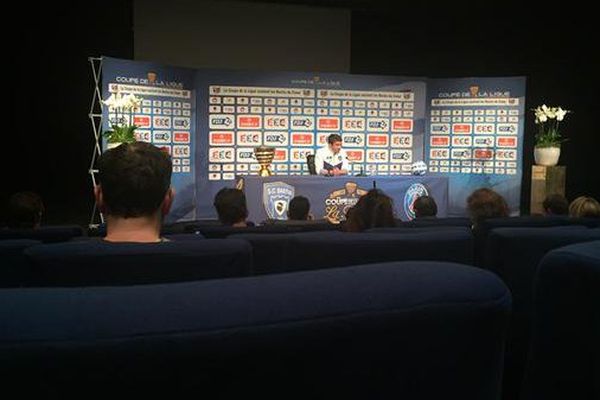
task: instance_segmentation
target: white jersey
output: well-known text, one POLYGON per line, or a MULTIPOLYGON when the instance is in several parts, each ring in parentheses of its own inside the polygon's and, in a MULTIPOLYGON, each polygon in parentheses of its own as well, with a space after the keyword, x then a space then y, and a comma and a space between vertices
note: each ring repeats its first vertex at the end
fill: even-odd
POLYGON ((343 149, 340 149, 338 153, 334 154, 330 149, 329 146, 324 146, 316 151, 315 158, 315 167, 317 174, 321 174, 323 170, 331 170, 337 167, 338 169, 343 170, 349 171, 349 164, 346 153, 343 149))

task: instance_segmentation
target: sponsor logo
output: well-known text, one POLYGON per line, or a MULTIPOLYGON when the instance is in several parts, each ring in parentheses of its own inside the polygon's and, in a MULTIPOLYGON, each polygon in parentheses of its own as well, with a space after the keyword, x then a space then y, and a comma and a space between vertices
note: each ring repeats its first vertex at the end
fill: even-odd
POLYGON ((488 159, 492 159, 494 155, 493 151, 489 149, 475 149, 474 152, 474 159, 484 159, 482 160, 488 159))
POLYGON ((370 118, 367 120, 367 124, 368 130, 372 131, 383 132, 387 132, 389 129, 389 123, 387 119, 375 118, 370 118))
POLYGON ((243 148, 237 148, 236 151, 237 157, 237 161, 241 163, 245 162, 247 163, 256 161, 255 155, 253 149, 243 148))
POLYGON ((475 134, 494 134, 495 130, 495 126, 494 124, 476 123, 474 126, 474 130, 475 134))
POLYGON ((154 131, 153 134, 153 142, 156 143, 170 143, 171 141, 171 133, 168 131, 154 131))
POLYGON ((174 132, 173 135, 173 141, 177 143, 190 143, 190 133, 188 132, 174 132))
POLYGON ((314 126, 314 118, 312 117, 306 117, 292 116, 291 119, 291 128, 294 130, 312 130, 314 126))
POLYGON ((230 148, 223 148, 215 147, 209 149, 209 162, 213 162, 230 163, 235 161, 235 156, 234 149, 230 148))
POLYGON ((364 150, 346 150, 347 158, 350 162, 363 162, 364 160, 364 150))
POLYGON ((498 134, 511 135, 516 135, 518 132, 518 126, 517 124, 505 123, 500 123, 499 125, 498 123, 496 128, 498 134))
POLYGON ((288 149, 276 149, 275 152, 273 161, 276 162, 287 162, 288 160, 288 149))
POLYGON ((391 162, 398 163, 411 163, 412 161, 412 150, 391 150, 390 155, 391 153, 391 162))
POLYGON ((222 114, 214 114, 209 117, 209 128, 214 129, 221 129, 225 128, 225 129, 229 128, 231 129, 235 127, 234 118, 232 115, 222 114))
POLYGON ((269 130, 288 129, 289 124, 289 120, 288 117, 282 116, 265 116, 264 119, 265 129, 269 130))
POLYGON ((286 146, 288 143, 289 136, 288 132, 265 132, 264 135, 264 141, 265 145, 274 146, 286 146))
POLYGON ((494 138, 491 136, 484 136, 480 137, 475 137, 474 140, 474 145, 477 147, 489 147, 493 146, 494 142, 494 138))
POLYGON ((403 211, 410 221, 411 220, 415 219, 414 203, 417 198, 424 196, 428 196, 429 194, 428 190, 424 185, 419 183, 415 183, 410 186, 407 190, 404 197, 403 204, 403 211))
POLYGON ((261 145, 262 140, 261 139, 262 133, 254 131, 237 131, 237 145, 242 146, 252 146, 261 145))
POLYGON ((154 116, 153 119, 153 127, 156 128, 171 128, 171 117, 163 116, 154 116))
POLYGON ((136 141, 141 141, 150 143, 151 141, 151 133, 150 131, 138 130, 133 132, 136 139, 136 141))
POLYGON ((261 116, 249 115, 244 115, 242 116, 237 116, 237 127, 240 129, 259 129, 263 126, 261 126, 261 121, 262 117, 261 116))
POLYGON ((471 134, 472 128, 471 124, 453 124, 452 127, 452 132, 455 134, 471 134))
POLYGON ((448 124, 435 123, 430 125, 430 128, 431 134, 449 134, 450 132, 450 125, 448 124))
POLYGON ((369 134, 367 137, 368 146, 377 147, 387 147, 388 145, 388 136, 386 135, 369 134))
POLYGON ((234 145, 234 136, 233 132, 227 132, 213 131, 209 133, 209 143, 211 146, 216 145, 234 145))
POLYGON ((176 129, 190 129, 190 118, 182 117, 174 117, 173 120, 173 128, 176 129))
POLYGON ((450 142, 450 140, 449 136, 431 136, 430 139, 430 145, 433 147, 448 147, 450 142))
POLYGON ((516 148, 517 146, 517 138, 515 137, 497 137, 496 140, 496 145, 497 147, 506 148, 516 148))
POLYGON ((190 157, 190 146, 188 145, 174 145, 172 151, 174 152, 172 153, 173 157, 190 157))
POLYGON ((452 158, 461 160, 466 159, 471 159, 472 155, 471 150, 469 149, 452 149, 451 154, 452 158))
POLYGON ((392 119, 392 131, 395 132, 412 132, 413 128, 413 121, 409 119, 392 119))
POLYGON ((412 148, 413 139, 412 135, 404 134, 392 134, 391 137, 391 147, 402 148, 412 148))
POLYGON ((292 133, 291 137, 292 145, 305 146, 313 146, 314 142, 314 134, 310 133, 292 133))
POLYGON ((263 202, 264 208, 269 218, 280 220, 287 220, 287 212, 290 200, 294 197, 295 191, 294 187, 283 182, 269 182, 263 184, 263 202))
POLYGON ((347 211, 356 204, 361 196, 367 193, 367 191, 361 188, 354 182, 349 181, 345 183, 344 188, 332 191, 325 199, 325 215, 324 217, 333 222, 340 222, 345 220, 347 211))
POLYGON ((365 140, 364 138, 365 134, 346 133, 342 136, 342 139, 344 146, 353 147, 363 147, 365 140))
POLYGON ((367 150, 367 162, 378 163, 383 163, 388 162, 389 156, 389 151, 387 150, 376 150, 371 149, 367 150))
POLYGON ((496 151, 496 159, 499 160, 516 160, 517 158, 517 151, 515 150, 505 150, 499 149, 497 150, 496 151))
POLYGON ((134 116, 133 119, 133 124, 137 126, 139 128, 145 128, 150 127, 150 117, 148 116, 134 116))
POLYGON ((459 136, 457 137, 453 137, 452 140, 452 145, 457 147, 464 146, 472 146, 472 138, 469 136, 459 136))
POLYGON ((319 117, 318 120, 318 129, 320 130, 331 131, 335 131, 339 130, 340 126, 340 123, 339 118, 325 117, 319 117))
POLYGON ((306 162, 306 155, 310 154, 314 154, 312 149, 304 149, 292 148, 291 151, 291 162, 306 162))
POLYGON ((430 158, 433 159, 448 159, 449 157, 449 149, 430 149, 430 158))
POLYGON ((365 119, 363 118, 347 117, 349 118, 343 118, 342 121, 343 130, 346 131, 354 132, 363 131, 365 130, 365 119))

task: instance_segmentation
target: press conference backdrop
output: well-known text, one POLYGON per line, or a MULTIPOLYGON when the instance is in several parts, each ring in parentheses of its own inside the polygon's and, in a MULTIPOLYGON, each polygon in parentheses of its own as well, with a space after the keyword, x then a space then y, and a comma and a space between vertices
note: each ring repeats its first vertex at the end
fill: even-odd
MULTIPOLYGON (((388 175, 410 175, 412 162, 423 161, 428 165, 428 175, 447 176, 449 181, 449 216, 465 216, 465 198, 478 187, 490 187, 505 196, 512 213, 519 213, 525 94, 525 77, 492 78, 430 79, 422 77, 378 76, 324 73, 320 74, 297 72, 258 72, 170 67, 149 62, 104 58, 102 82, 103 99, 112 93, 134 93, 144 99, 141 109, 125 117, 139 127, 136 132, 137 138, 165 148, 173 157, 173 183, 177 193, 170 220, 184 220, 214 217, 213 197, 220 188, 233 185, 235 177, 256 173, 259 168, 252 149, 260 144, 277 148, 272 169, 279 175, 309 175, 305 157, 326 143, 327 135, 339 133, 351 164, 351 174, 388 175)), ((104 108, 104 129, 117 118, 113 111, 104 108)))

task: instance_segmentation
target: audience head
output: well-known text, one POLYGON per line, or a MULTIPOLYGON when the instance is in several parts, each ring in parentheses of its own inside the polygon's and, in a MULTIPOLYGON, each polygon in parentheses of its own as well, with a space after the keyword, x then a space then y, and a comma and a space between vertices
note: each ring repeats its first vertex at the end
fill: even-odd
POLYGON ((171 186, 172 163, 169 155, 149 143, 141 142, 136 142, 129 144, 122 144, 103 153, 98 162, 99 174, 98 173, 99 184, 96 189, 96 197, 101 210, 110 216, 122 219, 157 216, 159 219, 168 213, 173 197, 171 186))
POLYGON ((586 196, 581 196, 574 199, 571 203, 569 207, 569 215, 572 217, 582 218, 589 217, 593 217, 597 218, 600 217, 600 203, 592 197, 586 196))
POLYGON ((355 206, 348 210, 347 219, 345 226, 345 230, 352 232, 360 232, 370 228, 383 227, 391 227, 395 226, 393 203, 391 198, 378 189, 372 189, 360 198, 355 206))
POLYGON ((302 196, 296 196, 290 200, 288 211, 288 216, 289 220, 305 220, 309 219, 310 203, 306 197, 302 196))
POLYGON ((569 204, 567 199, 563 196, 559 194, 551 194, 546 197, 543 202, 544 213, 547 215, 567 215, 569 212, 569 204))
POLYGON ((490 189, 486 188, 482 188, 474 191, 467 199, 467 209, 472 222, 475 226, 484 220, 490 218, 506 217, 509 215, 507 203, 501 195, 490 189))
POLYGON ((216 195, 214 199, 214 205, 217 211, 218 217, 222 224, 233 226, 246 226, 246 218, 248 217, 248 213, 245 194, 242 190, 231 188, 222 188, 216 195))
POLYGON ((44 206, 41 197, 36 193, 28 191, 14 193, 10 198, 8 204, 8 209, 7 224, 9 228, 16 229, 32 229, 39 228, 44 210, 44 206))
POLYGON ((433 197, 429 196, 420 196, 414 201, 413 208, 415 213, 415 217, 418 218, 429 217, 433 217, 437 216, 437 205, 433 197))

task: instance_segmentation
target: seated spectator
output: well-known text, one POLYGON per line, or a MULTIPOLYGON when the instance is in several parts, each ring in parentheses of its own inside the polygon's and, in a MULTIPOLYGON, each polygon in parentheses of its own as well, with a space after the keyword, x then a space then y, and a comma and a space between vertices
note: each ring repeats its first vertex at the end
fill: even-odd
POLYGON ((295 196, 290 202, 288 208, 288 220, 293 221, 302 221, 311 220, 314 218, 310 214, 310 203, 307 197, 301 196, 295 196))
POLYGON ((222 188, 216 195, 214 199, 214 203, 220 222, 224 225, 235 227, 242 227, 253 226, 254 224, 246 221, 248 214, 246 199, 244 192, 238 189, 230 188, 222 188))
POLYGON ((586 196, 580 196, 571 202, 569 209, 569 214, 571 217, 582 218, 590 217, 595 218, 600 218, 600 203, 592 197, 586 196))
POLYGON ((474 191, 467 199, 467 210, 474 227, 481 223, 483 220, 491 218, 507 217, 509 214, 508 206, 504 198, 496 192, 487 188, 482 188, 474 191))
POLYGON ((172 163, 170 156, 153 145, 143 142, 138 142, 129 144, 124 144, 103 153, 98 162, 99 172, 99 183, 95 188, 95 196, 99 209, 105 215, 107 233, 104 240, 110 242, 130 242, 145 243, 162 242, 160 234, 163 217, 169 212, 175 194, 171 186, 172 163))
POLYGON ((413 207, 415 214, 415 219, 431 218, 435 218, 437 215, 437 205, 433 197, 429 196, 420 196, 414 201, 413 207))
POLYGON ((344 225, 344 230, 348 232, 361 232, 367 229, 381 227, 394 227, 395 223, 392 199, 381 191, 377 189, 372 189, 360 198, 355 206, 348 210, 347 219, 344 225))
POLYGON ((41 223, 41 219, 44 212, 44 205, 40 196, 36 193, 28 191, 14 193, 10 198, 8 204, 7 227, 11 229, 36 229, 40 227, 41 223))
POLYGON ((549 216, 554 215, 568 215, 569 211, 569 204, 567 199, 563 195, 557 194, 551 194, 544 199, 543 204, 544 214, 549 216))

